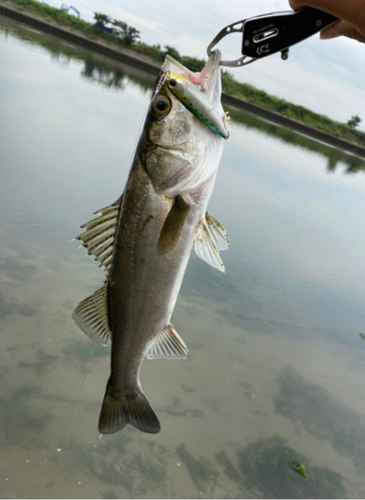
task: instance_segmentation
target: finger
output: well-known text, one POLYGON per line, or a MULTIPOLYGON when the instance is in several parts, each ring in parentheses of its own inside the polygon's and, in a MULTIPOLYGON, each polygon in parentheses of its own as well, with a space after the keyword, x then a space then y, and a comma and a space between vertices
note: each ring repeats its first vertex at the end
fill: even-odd
POLYGON ((353 24, 360 33, 365 36, 365 0, 293 0, 289 0, 289 4, 295 11, 304 5, 312 7, 329 13, 339 18, 347 21, 353 24))
POLYGON ((291 8, 295 11, 301 10, 300 9, 305 6, 299 1, 295 0, 289 0, 289 4, 291 8))
POLYGON ((341 36, 345 36, 356 40, 365 43, 365 36, 361 33, 351 24, 345 21, 340 21, 336 23, 321 31, 320 36, 321 39, 330 39, 335 38, 341 36))

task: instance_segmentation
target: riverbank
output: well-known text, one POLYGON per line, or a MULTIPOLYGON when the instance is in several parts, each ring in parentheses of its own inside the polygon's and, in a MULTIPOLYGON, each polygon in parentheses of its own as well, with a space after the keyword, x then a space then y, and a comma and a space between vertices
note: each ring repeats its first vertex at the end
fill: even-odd
MULTIPOLYGON (((123 48, 109 40, 101 39, 100 38, 92 40, 78 30, 63 25, 61 26, 54 21, 48 20, 46 21, 33 13, 26 11, 21 11, 18 5, 12 2, 0 0, 0 14, 31 26, 36 29, 49 33, 70 42, 98 53, 104 56, 124 63, 142 70, 154 75, 158 74, 160 69, 160 65, 155 63, 151 58, 133 50, 123 48)), ((343 149, 357 155, 365 158, 365 147, 332 135, 280 114, 276 112, 246 101, 224 92, 223 95, 223 101, 231 106, 247 111, 284 127, 288 127, 301 133, 335 147, 343 149)))

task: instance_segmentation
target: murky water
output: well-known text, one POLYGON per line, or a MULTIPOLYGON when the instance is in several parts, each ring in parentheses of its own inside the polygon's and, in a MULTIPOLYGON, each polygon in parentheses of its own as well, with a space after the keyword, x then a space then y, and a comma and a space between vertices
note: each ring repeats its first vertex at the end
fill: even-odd
POLYGON ((72 309, 103 282, 103 272, 72 239, 95 210, 117 200, 123 189, 148 103, 153 78, 0 18, 0 208, 1 212, 0 293, 1 350, 0 355, 0 494, 2 498, 157 498, 315 498, 364 497, 365 441, 364 342, 365 267, 364 256, 365 161, 232 109, 232 125, 209 210, 227 227, 232 246, 223 256, 227 271, 224 276, 192 255, 173 317, 174 325, 191 350, 187 361, 145 361, 142 370, 142 384, 162 423, 161 434, 146 436, 130 426, 116 435, 98 437, 97 422, 109 369, 109 351, 86 338, 71 320, 72 309), (293 469, 293 462, 305 465, 306 479, 293 469))

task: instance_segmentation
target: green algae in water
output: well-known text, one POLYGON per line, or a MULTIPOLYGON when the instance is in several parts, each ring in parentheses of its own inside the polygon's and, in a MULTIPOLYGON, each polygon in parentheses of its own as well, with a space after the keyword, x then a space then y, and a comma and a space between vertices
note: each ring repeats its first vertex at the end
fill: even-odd
POLYGON ((300 423, 307 431, 320 438, 329 440, 337 452, 344 456, 352 459, 357 470, 361 472, 365 472, 365 418, 343 405, 331 396, 323 387, 306 381, 290 367, 286 367, 278 379, 280 391, 274 398, 276 410, 296 423, 300 423))
POLYGON ((301 475, 305 478, 307 477, 305 467, 305 465, 301 463, 296 460, 290 462, 290 465, 294 471, 301 475))
POLYGON ((312 467, 308 458, 300 454, 287 446, 285 440, 277 436, 270 438, 262 438, 238 452, 240 468, 245 485, 255 496, 266 498, 346 498, 346 492, 342 484, 342 477, 337 473, 326 468, 312 467), (291 467, 292 462, 306 465, 306 479, 291 467))

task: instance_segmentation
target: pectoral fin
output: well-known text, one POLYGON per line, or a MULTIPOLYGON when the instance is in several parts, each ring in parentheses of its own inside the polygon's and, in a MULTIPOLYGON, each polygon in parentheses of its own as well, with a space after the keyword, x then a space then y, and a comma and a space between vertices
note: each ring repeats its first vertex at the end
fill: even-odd
POLYGON ((190 209, 190 204, 181 196, 177 196, 175 200, 162 228, 158 243, 158 253, 163 254, 167 253, 174 249, 179 240, 185 221, 190 209))
POLYGON ((186 359, 189 351, 187 347, 174 328, 172 324, 169 324, 167 328, 155 339, 153 343, 150 347, 147 353, 147 358, 150 359, 166 358, 171 359, 186 359))
POLYGON ((75 309, 72 316, 75 322, 83 332, 93 340, 103 345, 107 345, 111 335, 108 318, 106 284, 105 284, 93 294, 82 301, 75 309))
POLYGON ((82 245, 88 250, 88 253, 94 255, 96 260, 100 262, 100 267, 103 266, 108 272, 111 262, 114 249, 114 243, 117 223, 119 210, 122 200, 121 196, 115 203, 98 211, 99 216, 80 226, 86 230, 75 238, 82 241, 82 245))
POLYGON ((196 254, 202 259, 205 260, 208 264, 222 272, 225 272, 225 267, 220 257, 219 250, 226 250, 229 245, 229 239, 225 229, 212 215, 207 212, 206 216, 199 223, 196 233, 194 246, 196 254))

